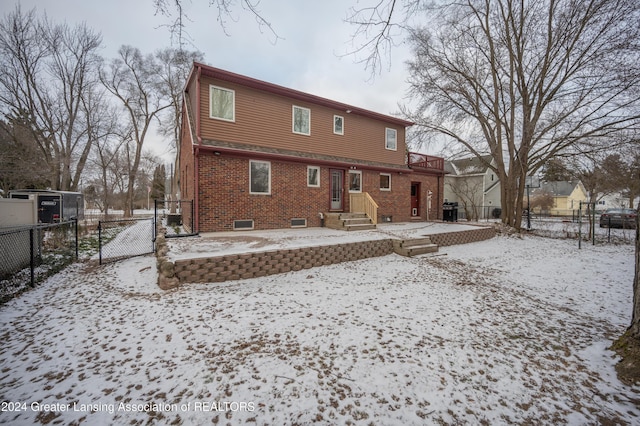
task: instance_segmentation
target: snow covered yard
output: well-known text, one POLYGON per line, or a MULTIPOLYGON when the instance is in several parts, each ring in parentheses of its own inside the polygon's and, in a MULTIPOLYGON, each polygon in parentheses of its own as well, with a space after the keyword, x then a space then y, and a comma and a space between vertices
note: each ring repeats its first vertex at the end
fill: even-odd
POLYGON ((605 348, 628 326, 631 310, 633 251, 632 245, 585 245, 579 251, 575 241, 528 237, 499 237, 479 243, 441 248, 437 256, 406 258, 394 255, 224 284, 193 284, 164 293, 156 285, 155 259, 149 255, 95 268, 77 264, 0 308, 0 390, 2 405, 0 423, 26 425, 41 423, 127 424, 387 424, 637 424, 640 420, 639 389, 622 385, 615 376, 613 354, 605 348))

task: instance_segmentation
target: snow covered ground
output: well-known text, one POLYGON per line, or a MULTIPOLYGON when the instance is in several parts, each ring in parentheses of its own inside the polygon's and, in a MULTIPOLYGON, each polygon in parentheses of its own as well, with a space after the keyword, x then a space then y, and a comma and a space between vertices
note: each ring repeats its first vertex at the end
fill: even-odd
MULTIPOLYGON (((47 424, 294 424, 422 425, 427 424, 636 424, 640 423, 639 388, 626 387, 617 380, 613 367, 616 360, 607 348, 630 322, 634 262, 632 245, 583 245, 579 251, 575 240, 501 236, 485 242, 441 248, 438 254, 412 258, 394 255, 242 281, 219 284, 191 284, 165 293, 157 287, 155 259, 151 255, 97 267, 77 263, 43 284, 0 307, 0 423, 16 425, 47 424)), ((207 250, 207 245, 194 238, 175 242, 186 253, 191 239, 196 254, 207 250)), ((262 244, 295 244, 295 239, 264 234, 262 244)), ((229 241, 210 244, 217 252, 249 242, 229 241)))

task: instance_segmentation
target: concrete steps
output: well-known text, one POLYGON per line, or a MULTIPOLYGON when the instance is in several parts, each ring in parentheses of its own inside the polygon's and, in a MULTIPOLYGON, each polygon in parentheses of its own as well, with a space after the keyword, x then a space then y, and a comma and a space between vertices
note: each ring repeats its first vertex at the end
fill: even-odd
POLYGON ((371 219, 364 214, 358 213, 325 213, 325 226, 329 228, 343 230, 347 231, 368 230, 376 229, 376 225, 372 223, 371 219))
POLYGON ((394 251, 398 254, 405 256, 410 257, 417 255, 436 252, 438 251, 438 246, 432 243, 429 237, 424 238, 404 240, 393 240, 394 251))

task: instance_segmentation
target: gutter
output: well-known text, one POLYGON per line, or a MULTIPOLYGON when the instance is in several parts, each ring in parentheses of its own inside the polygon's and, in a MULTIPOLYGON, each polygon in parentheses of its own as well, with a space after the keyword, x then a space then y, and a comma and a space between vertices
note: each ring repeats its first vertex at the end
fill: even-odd
POLYGON ((207 145, 200 145, 199 149, 216 154, 216 155, 225 154, 238 157, 246 157, 250 158, 271 160, 285 162, 300 163, 314 165, 319 165, 331 167, 338 167, 353 170, 370 170, 386 172, 401 173, 409 174, 413 172, 409 167, 398 168, 372 165, 353 162, 333 160, 326 160, 282 154, 253 151, 249 151, 240 149, 207 145))
POLYGON ((198 65, 195 78, 196 78, 196 112, 195 116, 196 126, 196 134, 197 144, 194 150, 194 185, 195 189, 194 198, 194 214, 195 228, 197 228, 191 232, 199 233, 199 163, 200 148, 202 147, 200 109, 201 109, 200 102, 201 92, 200 94, 201 66, 198 65))

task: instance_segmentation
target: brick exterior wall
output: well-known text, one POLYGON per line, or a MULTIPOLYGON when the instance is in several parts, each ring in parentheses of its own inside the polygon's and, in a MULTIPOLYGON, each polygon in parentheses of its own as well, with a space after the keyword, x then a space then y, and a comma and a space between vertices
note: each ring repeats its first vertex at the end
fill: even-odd
MULTIPOLYGON (((249 158, 243 158, 226 155, 215 155, 210 151, 203 152, 198 156, 199 166, 199 215, 198 232, 215 232, 232 230, 234 220, 254 220, 254 229, 276 229, 289 228, 291 218, 306 218, 308 227, 322 226, 319 214, 330 210, 330 167, 320 166, 320 187, 307 187, 307 166, 315 166, 312 162, 308 164, 271 161, 271 194, 249 194, 249 158)), ((380 172, 373 170, 359 170, 362 174, 362 190, 369 193, 378 204, 378 221, 384 216, 392 216, 394 222, 410 221, 411 217, 411 182, 421 181, 420 216, 421 220, 427 220, 426 206, 427 200, 426 194, 429 189, 434 194, 432 204, 434 209, 441 204, 442 192, 438 187, 438 177, 414 173, 391 173, 391 191, 380 190, 380 172)), ((345 175, 344 206, 343 211, 349 212, 348 170, 344 170, 345 175)), ((441 212, 433 210, 429 219, 441 218, 441 212)), ((188 171, 192 166, 186 160, 182 167, 188 171)), ((188 192, 191 188, 188 182, 184 187, 188 192)))
MULTIPOLYGON (((160 274, 159 280, 170 278, 177 280, 176 285, 180 283, 203 282, 219 282, 252 278, 305 269, 344 262, 387 255, 394 252, 394 245, 392 239, 370 241, 290 249, 285 249, 210 257, 179 260, 172 262, 167 261, 164 252, 158 258, 160 274)), ((495 236, 495 228, 480 228, 472 230, 430 235, 431 241, 441 246, 469 243, 489 239, 495 236)), ((160 288, 170 288, 164 286, 160 288)))

